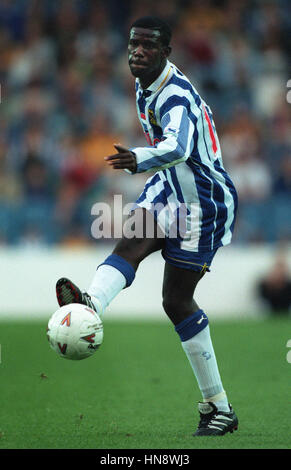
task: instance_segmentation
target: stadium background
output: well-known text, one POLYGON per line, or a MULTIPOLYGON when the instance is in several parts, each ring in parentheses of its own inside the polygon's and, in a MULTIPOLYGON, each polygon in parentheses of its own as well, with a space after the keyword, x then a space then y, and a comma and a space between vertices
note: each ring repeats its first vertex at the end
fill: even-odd
MULTIPOLYGON (((2 255, 1 283, 5 285, 1 313, 18 312, 29 281, 34 281, 34 293, 23 310, 37 312, 33 305, 46 312, 55 306, 53 287, 57 275, 63 273, 45 266, 47 253, 65 268, 67 258, 61 260, 62 249, 72 253, 71 268, 76 260, 77 280, 87 286, 97 263, 112 249, 112 240, 95 240, 91 234, 93 203, 106 202, 112 206, 114 194, 122 194, 124 204, 134 201, 141 191, 148 173, 130 177, 124 172, 116 172, 105 169, 104 156, 112 153, 114 142, 129 146, 146 144, 136 116, 133 80, 129 73, 126 54, 128 30, 134 18, 151 13, 166 19, 173 28, 173 52, 171 58, 187 75, 213 109, 225 165, 237 188, 239 196, 238 220, 231 249, 235 250, 233 262, 223 249, 218 253, 216 268, 222 285, 227 285, 227 272, 231 271, 230 279, 236 276, 237 265, 241 265, 240 295, 233 289, 232 302, 226 302, 227 288, 206 308, 231 311, 252 312, 260 308, 255 291, 255 284, 271 267, 277 256, 286 260, 291 232, 290 198, 291 188, 291 135, 290 104, 287 100, 290 59, 290 33, 291 23, 287 0, 271 1, 138 1, 32 1, 20 0, 16 2, 7 0, 0 3, 0 34, 1 50, 0 71, 1 93, 0 142, 0 247, 2 255), (88 249, 93 263, 82 262, 82 254, 88 249), (15 282, 20 286, 18 296, 13 295, 15 282), (29 278, 22 274, 31 269, 29 278)), ((139 291, 131 289, 131 305, 125 302, 123 310, 138 310, 139 291)), ((283 277, 288 275, 282 262, 278 269, 283 277)), ((149 310, 160 309, 158 304, 149 305, 149 310)))
POLYGON ((0 391, 0 448, 89 448, 93 449, 178 448, 290 448, 290 350, 290 310, 283 315, 272 315, 258 293, 258 283, 265 275, 277 291, 283 285, 290 300, 291 158, 290 83, 291 18, 289 1, 227 0, 180 1, 176 0, 142 1, 0 0, 0 77, 1 89, 0 122, 0 391), (173 28, 173 61, 186 73, 213 110, 226 168, 231 174, 239 193, 239 214, 232 245, 218 251, 212 270, 198 286, 197 299, 210 318, 214 343, 224 383, 241 421, 239 432, 220 439, 193 441, 191 434, 198 417, 193 407, 201 397, 176 334, 161 309, 162 258, 156 253, 142 263, 132 287, 121 292, 106 312, 103 345, 94 357, 85 361, 64 361, 49 348, 45 333, 48 318, 57 307, 54 289, 57 278, 66 275, 83 288, 88 286, 97 264, 112 250, 112 240, 96 240, 91 237, 92 207, 96 202, 113 203, 114 194, 122 194, 124 203, 135 201, 148 175, 130 175, 105 169, 103 157, 111 153, 113 143, 118 141, 125 145, 145 145, 145 140, 137 121, 133 82, 128 69, 126 55, 128 28, 134 18, 152 13, 166 19, 173 28))

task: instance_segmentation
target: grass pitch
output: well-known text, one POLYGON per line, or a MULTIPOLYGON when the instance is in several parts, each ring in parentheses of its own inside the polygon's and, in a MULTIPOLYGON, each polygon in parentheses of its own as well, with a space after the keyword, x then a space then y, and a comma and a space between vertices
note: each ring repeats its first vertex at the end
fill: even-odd
POLYGON ((0 371, 1 383, 0 448, 5 449, 268 449, 291 449, 290 425, 291 421, 291 364, 287 362, 287 342, 291 337, 290 319, 280 319, 232 321, 211 321, 212 337, 224 386, 239 418, 239 431, 222 437, 200 438, 191 436, 198 423, 197 403, 201 398, 194 376, 183 351, 178 337, 170 323, 132 322, 105 322, 104 343, 93 357, 79 362, 63 360, 50 348, 46 336, 46 322, 1 322, 0 327, 1 358, 0 371))

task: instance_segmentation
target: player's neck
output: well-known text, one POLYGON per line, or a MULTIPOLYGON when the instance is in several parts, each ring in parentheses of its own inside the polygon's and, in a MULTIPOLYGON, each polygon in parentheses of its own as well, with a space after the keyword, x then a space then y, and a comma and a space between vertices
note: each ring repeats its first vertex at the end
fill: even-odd
POLYGON ((155 71, 151 74, 149 76, 139 77, 139 81, 141 86, 144 90, 148 88, 149 86, 153 84, 162 73, 166 65, 167 61, 163 61, 159 69, 155 71))

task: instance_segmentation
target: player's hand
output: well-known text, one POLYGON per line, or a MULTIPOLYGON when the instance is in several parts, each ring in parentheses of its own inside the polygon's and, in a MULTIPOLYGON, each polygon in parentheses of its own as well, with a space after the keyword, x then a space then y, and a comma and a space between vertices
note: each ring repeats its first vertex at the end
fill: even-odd
POLYGON ((137 167, 135 154, 128 149, 124 147, 119 144, 114 144, 115 149, 119 152, 116 154, 105 157, 105 159, 108 163, 108 165, 112 167, 114 169, 127 169, 134 173, 136 172, 137 167))

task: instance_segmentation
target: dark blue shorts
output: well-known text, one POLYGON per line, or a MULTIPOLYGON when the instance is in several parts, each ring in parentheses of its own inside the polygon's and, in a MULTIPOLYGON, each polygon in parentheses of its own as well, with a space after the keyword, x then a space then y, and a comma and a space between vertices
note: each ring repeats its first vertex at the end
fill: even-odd
POLYGON ((208 252, 195 252, 189 251, 182 249, 178 246, 177 240, 170 239, 166 239, 166 245, 163 251, 162 250, 162 255, 165 261, 174 266, 199 272, 203 272, 210 271, 210 267, 213 259, 218 249, 208 252))

